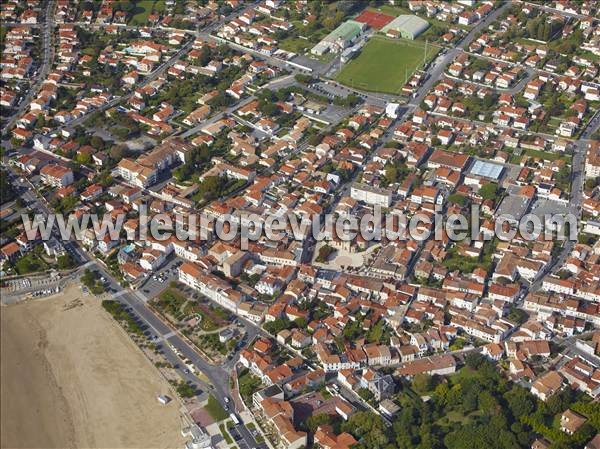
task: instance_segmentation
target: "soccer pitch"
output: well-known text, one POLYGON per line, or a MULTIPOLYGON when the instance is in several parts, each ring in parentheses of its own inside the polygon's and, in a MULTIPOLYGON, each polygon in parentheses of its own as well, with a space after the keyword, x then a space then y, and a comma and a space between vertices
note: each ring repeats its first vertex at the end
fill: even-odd
MULTIPOLYGON (((416 69, 422 66, 424 57, 425 45, 419 42, 387 39, 382 37, 372 37, 362 50, 359 56, 347 63, 336 77, 339 82, 353 88, 369 91, 399 94, 402 87, 416 69)), ((429 45, 427 49, 426 61, 429 61, 438 51, 437 47, 429 45)))

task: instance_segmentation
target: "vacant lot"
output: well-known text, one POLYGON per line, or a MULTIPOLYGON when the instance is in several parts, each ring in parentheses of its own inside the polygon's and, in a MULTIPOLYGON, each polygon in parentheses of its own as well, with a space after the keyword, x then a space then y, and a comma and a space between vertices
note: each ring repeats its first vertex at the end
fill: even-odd
MULTIPOLYGON (((381 37, 373 37, 365 46, 358 57, 345 65, 337 77, 338 81, 348 86, 363 90, 399 94, 402 87, 415 70, 422 66, 425 50, 425 46, 414 41, 392 40, 381 37)), ((438 49, 429 45, 426 59, 429 60, 438 49)))

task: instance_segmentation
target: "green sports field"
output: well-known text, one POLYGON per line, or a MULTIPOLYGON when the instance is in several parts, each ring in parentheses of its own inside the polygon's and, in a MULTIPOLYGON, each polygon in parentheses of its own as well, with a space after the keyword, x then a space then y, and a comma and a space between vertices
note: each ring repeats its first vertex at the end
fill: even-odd
MULTIPOLYGON (((337 81, 354 88, 369 91, 399 94, 402 87, 415 70, 421 67, 423 63, 425 45, 419 42, 399 40, 395 40, 374 36, 368 42, 357 57, 345 65, 336 77, 337 81)), ((429 45, 427 49, 427 60, 431 59, 438 51, 437 47, 429 45)))

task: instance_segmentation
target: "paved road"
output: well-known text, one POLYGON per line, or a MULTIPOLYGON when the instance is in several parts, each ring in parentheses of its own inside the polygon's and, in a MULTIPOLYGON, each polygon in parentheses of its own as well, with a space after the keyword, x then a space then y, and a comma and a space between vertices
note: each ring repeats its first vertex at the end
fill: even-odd
POLYGON ((484 88, 492 88, 499 93, 506 93, 512 95, 514 95, 522 91, 526 83, 528 83, 537 73, 537 71, 529 67, 524 67, 526 74, 519 82, 508 88, 501 88, 482 83, 476 82, 458 77, 453 76, 446 73, 445 76, 458 82, 465 84, 469 84, 484 88))
MULTIPOLYGON (((65 244, 69 252, 76 255, 83 266, 97 272, 106 279, 105 285, 109 291, 113 292, 113 299, 123 304, 137 321, 150 332, 150 337, 157 337, 162 343, 161 348, 166 359, 174 366, 178 367, 179 374, 183 380, 197 386, 202 390, 212 394, 225 408, 227 405, 225 399, 229 397, 229 375, 238 355, 225 365, 221 366, 212 365, 207 362, 185 341, 166 324, 147 306, 145 297, 139 292, 123 288, 102 265, 91 258, 74 240, 65 244), (206 376, 210 383, 206 382, 188 370, 182 360, 187 359, 202 373, 206 376)), ((241 424, 235 427, 249 448, 261 447, 246 427, 241 424)), ((259 331, 243 322, 247 327, 247 342, 252 341, 259 331)))
MULTIPOLYGON (((157 337, 167 343, 162 346, 166 359, 172 364, 179 367, 179 373, 184 380, 203 387, 217 398, 221 405, 226 406, 225 398, 229 396, 229 374, 233 365, 237 360, 238 354, 223 366, 215 366, 208 363, 197 354, 193 349, 156 315, 151 311, 145 303, 146 299, 141 293, 122 288, 107 270, 84 251, 76 241, 72 240, 63 243, 68 252, 72 254, 82 267, 89 268, 96 271, 106 279, 107 286, 113 293, 113 297, 128 308, 136 319, 145 326, 157 337), (183 363, 182 358, 188 358, 206 377, 211 384, 208 384, 188 370, 183 363), (173 347, 180 356, 176 354, 173 347)), ((37 196, 35 188, 28 179, 22 179, 10 170, 11 181, 23 191, 22 197, 35 213, 41 214, 47 217, 52 213, 44 199, 37 196)), ((237 444, 247 448, 267 447, 263 444, 259 445, 244 424, 236 425, 236 430, 242 439, 237 444)), ((146 83, 152 81, 190 49, 193 43, 193 39, 181 49, 170 59, 145 80, 146 83)), ((241 319, 239 320, 246 326, 247 334, 246 341, 250 343, 260 330, 241 319)), ((111 100, 112 106, 124 98, 111 100)), ((52 235, 59 237, 56 230, 52 235)), ((77 123, 71 122, 68 126, 73 126, 77 123)))
POLYGON ((571 18, 583 19, 591 17, 589 16, 579 14, 567 12, 558 10, 558 9, 543 5, 544 4, 529 2, 522 2, 525 4, 537 7, 542 9, 547 12, 552 14, 556 14, 571 18))
POLYGON ((478 33, 488 26, 494 21, 505 11, 510 7, 510 2, 504 2, 501 6, 493 11, 485 18, 474 26, 468 33, 468 34, 458 41, 454 47, 434 60, 427 71, 428 77, 422 86, 418 89, 417 94, 410 103, 410 114, 422 102, 433 86, 440 78, 448 66, 464 49, 468 47, 478 33))
MULTIPOLYGON (((193 39, 187 43, 175 54, 168 60, 162 64, 149 75, 140 83, 136 84, 136 88, 141 88, 152 82, 164 73, 167 69, 173 65, 182 57, 190 51, 193 45, 194 41, 193 39)), ((105 111, 132 97, 134 95, 134 91, 133 91, 121 96, 117 96, 98 108, 90 110, 89 112, 56 128, 55 130, 59 131, 63 129, 72 128, 82 123, 93 113, 105 111)))
MULTIPOLYGON (((585 161, 587 149, 587 145, 592 135, 600 129, 600 112, 597 112, 588 123, 577 141, 573 144, 574 148, 572 162, 571 187, 571 196, 569 204, 569 213, 573 214, 579 219, 581 216, 581 205, 583 198, 583 192, 585 180, 585 161)), ((557 257, 552 260, 538 275, 530 287, 528 291, 536 291, 540 288, 544 278, 551 273, 556 273, 563 267, 564 263, 572 251, 576 241, 567 240, 557 257)))
POLYGON ((54 12, 55 4, 54 0, 49 0, 44 12, 44 16, 43 23, 36 25, 43 26, 41 30, 43 37, 43 60, 38 70, 38 74, 25 97, 22 100, 19 106, 13 113, 10 119, 1 131, 4 136, 9 132, 28 107, 33 99, 37 94, 48 74, 50 70, 51 64, 54 54, 53 42, 54 20, 54 12))
POLYGON ((255 96, 251 96, 238 102, 219 113, 191 128, 179 135, 185 139, 198 133, 204 128, 208 125, 212 124, 218 121, 225 116, 230 115, 236 110, 248 104, 257 98, 255 96))
MULTIPOLYGON (((425 73, 425 81, 418 89, 412 102, 399 109, 397 117, 380 140, 380 144, 373 149, 369 154, 364 164, 365 167, 371 160, 377 149, 391 139, 396 123, 400 122, 404 117, 408 117, 418 106, 429 92, 435 83, 439 81, 447 66, 454 61, 455 57, 462 51, 462 48, 467 47, 479 32, 485 27, 495 20, 510 6, 509 3, 504 3, 471 29, 467 35, 457 42, 455 46, 444 54, 437 57, 429 66, 425 73)), ((339 195, 332 204, 332 209, 343 196, 348 194, 352 183, 357 179, 359 171, 352 178, 338 189, 339 195)), ((411 272, 407 272, 407 277, 410 273, 411 272)))

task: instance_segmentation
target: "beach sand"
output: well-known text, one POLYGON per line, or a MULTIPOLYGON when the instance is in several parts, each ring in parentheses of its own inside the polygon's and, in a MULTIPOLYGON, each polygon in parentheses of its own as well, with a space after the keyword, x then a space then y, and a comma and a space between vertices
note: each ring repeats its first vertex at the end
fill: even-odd
POLYGON ((43 299, 0 308, 1 384, 0 447, 5 448, 181 448, 185 442, 180 432, 182 425, 179 410, 179 403, 175 400, 165 406, 157 402, 157 394, 170 394, 168 384, 113 319, 103 311, 99 300, 83 294, 77 285, 72 285, 58 295, 43 299))

